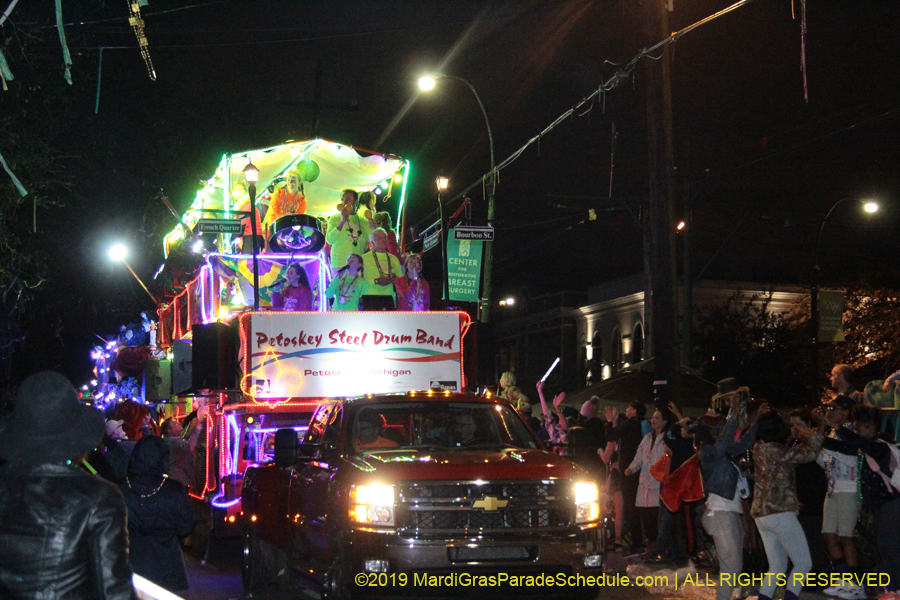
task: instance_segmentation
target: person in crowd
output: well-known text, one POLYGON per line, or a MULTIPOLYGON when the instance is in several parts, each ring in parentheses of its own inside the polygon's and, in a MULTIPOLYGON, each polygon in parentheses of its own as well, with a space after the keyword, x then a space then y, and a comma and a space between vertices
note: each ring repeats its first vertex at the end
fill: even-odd
POLYGON ((122 427, 128 439, 135 443, 145 436, 152 435, 151 422, 151 418, 148 407, 133 400, 128 400, 118 403, 112 414, 113 419, 123 421, 122 427))
POLYGON ((367 295, 386 295, 395 296, 394 284, 401 274, 401 266, 398 258, 387 252, 387 234, 383 229, 377 228, 369 234, 369 239, 372 244, 372 250, 363 256, 363 269, 364 277, 367 283, 367 295))
MULTIPOLYGON (((756 440, 756 426, 742 427, 741 438, 735 439, 739 427, 746 424, 739 422, 741 415, 739 394, 731 394, 726 400, 730 406, 723 429, 718 429, 704 423, 697 423, 691 428, 698 451, 707 499, 702 519, 705 530, 712 536, 718 556, 720 573, 741 573, 743 569, 743 546, 744 539, 742 498, 739 483, 743 475, 734 462, 734 458, 740 456, 749 449, 756 440)), ((720 579, 716 595, 716 600, 729 600, 734 586, 720 579)))
POLYGON ((351 253, 347 258, 346 264, 331 281, 325 293, 327 299, 332 300, 330 311, 359 311, 359 298, 366 293, 367 285, 364 278, 362 269, 363 259, 359 254, 351 253))
MULTIPOLYGON (((822 533, 824 503, 828 486, 828 481, 824 471, 816 462, 796 464, 796 476, 798 505, 798 518, 806 536, 810 551, 814 572, 823 572, 830 567, 830 558, 825 549, 822 533)), ((811 412, 806 408, 796 408, 789 413, 789 423, 792 433, 789 443, 792 448, 803 442, 803 432, 814 425, 811 412)))
POLYGON ((395 280, 395 288, 397 296, 397 309, 403 311, 430 311, 430 287, 427 281, 421 276, 422 270, 422 261, 419 254, 406 254, 402 269, 402 276, 395 280))
POLYGON ((830 380, 832 388, 836 390, 838 394, 850 397, 853 401, 855 405, 864 404, 864 396, 863 392, 856 389, 854 385, 854 371, 853 367, 847 364, 836 364, 831 371, 830 380))
POLYGON ((34 598, 136 600, 129 557, 125 505, 117 487, 104 479, 87 474, 77 466, 78 460, 97 446, 104 434, 104 419, 101 412, 80 402, 72 384, 58 372, 45 371, 26 377, 17 391, 12 412, 0 422, 0 592, 1 598, 34 598))
MULTIPOLYGON (((684 566, 688 561, 678 541, 677 534, 683 532, 686 538, 692 538, 693 524, 689 511, 685 512, 686 519, 680 519, 681 511, 670 510, 661 500, 659 510, 658 536, 653 555, 646 562, 650 564, 671 563, 678 567, 684 566)), ((665 453, 669 456, 668 465, 663 467, 663 478, 660 482, 660 497, 667 486, 666 476, 673 473, 695 454, 693 437, 688 431, 690 419, 682 417, 674 404, 669 402, 669 412, 676 418, 681 418, 665 430, 663 441, 666 447, 665 453)))
MULTIPOLYGON (((875 512, 875 529, 876 541, 881 561, 879 571, 889 574, 888 591, 900 591, 900 536, 896 535, 900 527, 900 478, 896 473, 900 465, 900 452, 887 436, 877 433, 881 420, 881 412, 877 407, 865 406, 855 406, 852 414, 854 429, 842 426, 834 437, 828 436, 823 443, 823 447, 855 458, 862 456, 860 471, 858 475, 862 506, 875 512)), ((845 582, 824 591, 828 594, 837 596, 844 600, 861 600, 866 597, 865 589, 852 582, 845 582)))
MULTIPOLYGON (((808 545, 797 516, 798 505, 795 480, 795 465, 815 460, 822 445, 825 426, 824 416, 818 411, 813 411, 813 417, 817 424, 817 429, 803 432, 803 442, 791 447, 787 445, 791 430, 779 414, 769 411, 766 405, 760 408, 757 423, 757 441, 753 449, 754 473, 755 480, 751 510, 764 546, 769 567, 768 571, 773 574, 786 573, 789 559, 793 568, 787 579, 783 600, 796 600, 802 589, 803 576, 811 570, 812 566, 808 545)), ((764 579, 759 592, 758 600, 771 600, 777 584, 774 576, 764 579)))
POLYGON ((394 448, 398 447, 398 442, 382 436, 383 426, 383 420, 381 416, 374 411, 370 410, 363 413, 358 417, 357 424, 357 434, 354 444, 355 452, 358 453, 364 450, 385 449, 394 448))
POLYGON ((348 255, 352 253, 362 255, 366 253, 370 232, 377 228, 374 222, 362 215, 358 214, 358 193, 351 189, 344 189, 341 194, 341 202, 338 206, 338 214, 329 216, 326 233, 326 241, 331 247, 331 266, 333 274, 337 276, 337 271, 345 265, 348 255))
POLYGON ((385 211, 375 212, 374 219, 377 227, 384 229, 387 233, 388 237, 388 252, 401 259, 396 232, 392 226, 392 220, 389 212, 385 211))
POLYGON ((509 387, 516 385, 516 378, 514 372, 507 371, 502 374, 498 383, 498 388, 497 395, 501 398, 507 398, 507 391, 509 387))
POLYGON ((196 519, 185 486, 166 475, 169 468, 169 447, 164 439, 152 435, 137 442, 129 464, 128 476, 119 484, 128 509, 128 530, 130 538, 130 556, 135 573, 170 591, 187 589, 189 585, 179 539, 189 534, 195 525, 196 519))
MULTIPOLYGON (((618 451, 618 443, 614 440, 608 440, 604 449, 598 451, 598 455, 607 468, 606 494, 612 501, 614 520, 614 542, 611 547, 611 551, 620 552, 623 548, 623 533, 625 517, 622 487, 623 476, 618 451)), ((620 423, 607 423, 613 430, 620 423)), ((616 421, 625 420, 623 415, 616 415, 616 421)), ((611 407, 604 407, 605 412, 611 407)))
POLYGON ((657 410, 653 414, 650 421, 653 430, 643 438, 629 467, 625 469, 624 476, 639 474, 639 483, 635 502, 644 536, 647 540, 647 551, 644 558, 652 557, 658 533, 660 483, 651 475, 651 467, 658 462, 665 452, 664 434, 672 419, 671 413, 657 410))
MULTIPOLYGON (((541 407, 541 428, 538 432, 539 437, 553 449, 557 449, 566 443, 567 424, 560 407, 565 398, 565 392, 561 392, 554 397, 552 401, 553 411, 550 411, 543 393, 544 381, 539 381, 536 385, 541 407)), ((507 372, 502 375, 515 378, 512 374, 507 372)), ((502 376, 500 382, 504 381, 502 376)), ((505 388, 505 392, 510 388, 505 388)))
POLYGON ((136 442, 129 440, 128 439, 123 427, 124 421, 120 420, 108 419, 105 424, 105 434, 103 442, 105 450, 104 455, 114 474, 112 481, 117 482, 123 479, 127 474, 128 463, 136 442))
MULTIPOLYGON (((823 449, 817 458, 818 465, 824 469, 827 480, 827 484, 822 516, 822 537, 833 567, 836 572, 857 571, 859 567, 859 560, 854 534, 859 514, 859 507, 857 501, 857 455, 850 456, 831 450, 823 449)), ((828 426, 832 427, 828 437, 836 438, 840 429, 845 426, 852 431, 851 412, 855 402, 848 396, 840 395, 823 405, 828 426)))
POLYGON ((191 485, 194 475, 194 458, 199 439, 204 429, 206 406, 200 408, 200 418, 194 420, 189 428, 185 429, 176 417, 170 417, 161 424, 161 433, 169 448, 169 467, 165 474, 180 483, 186 488, 191 485))
MULTIPOLYGON (((646 408, 644 404, 639 402, 633 402, 626 408, 624 420, 618 421, 618 412, 615 408, 607 406, 604 410, 607 422, 607 440, 616 441, 620 467, 631 465, 637 454, 638 448, 644 438, 642 434, 641 423, 646 413, 646 408), (619 424, 614 428, 610 425, 615 422, 619 424)), ((636 505, 640 474, 632 474, 623 469, 622 487, 625 527, 625 533, 629 538, 632 552, 639 552, 643 546, 640 520, 636 505)))
POLYGON ((284 184, 276 189, 270 200, 269 207, 266 213, 264 225, 267 229, 271 228, 275 221, 284 216, 288 215, 305 213, 307 208, 307 201, 304 195, 301 176, 297 170, 293 169, 284 174, 284 184))
POLYGON ((286 272, 286 282, 276 291, 272 295, 272 305, 274 309, 285 311, 311 311, 313 307, 313 297, 306 271, 299 263, 291 263, 286 272))
POLYGON ((580 409, 576 426, 569 430, 567 439, 571 457, 575 462, 589 471, 595 478, 599 485, 602 481, 604 473, 603 462, 599 454, 606 447, 606 434, 604 422, 598 417, 600 402, 598 396, 593 396, 583 403, 580 409))

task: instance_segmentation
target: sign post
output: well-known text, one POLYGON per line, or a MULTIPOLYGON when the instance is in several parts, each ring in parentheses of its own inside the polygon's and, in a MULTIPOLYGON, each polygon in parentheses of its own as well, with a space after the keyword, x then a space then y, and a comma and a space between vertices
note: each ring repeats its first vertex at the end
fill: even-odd
POLYGON ((456 301, 478 302, 480 297, 480 278, 482 262, 483 238, 472 239, 466 238, 460 239, 457 234, 460 229, 477 229, 479 228, 462 228, 450 229, 447 241, 447 259, 449 300, 456 301))

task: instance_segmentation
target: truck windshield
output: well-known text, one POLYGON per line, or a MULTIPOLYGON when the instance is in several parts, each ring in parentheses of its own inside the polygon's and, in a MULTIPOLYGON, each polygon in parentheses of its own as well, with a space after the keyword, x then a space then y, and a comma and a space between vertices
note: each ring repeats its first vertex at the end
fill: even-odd
POLYGON ((479 403, 445 402, 429 402, 418 404, 383 404, 361 407, 354 413, 348 438, 349 452, 358 453, 398 449, 467 450, 483 448, 518 448, 533 449, 538 447, 531 432, 510 407, 479 403))

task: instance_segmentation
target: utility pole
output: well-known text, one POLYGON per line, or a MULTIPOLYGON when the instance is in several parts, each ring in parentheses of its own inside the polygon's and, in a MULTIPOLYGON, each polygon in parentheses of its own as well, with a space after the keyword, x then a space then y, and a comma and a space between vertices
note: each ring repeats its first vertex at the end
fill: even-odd
MULTIPOLYGON (((649 170, 649 222, 651 249, 650 258, 650 281, 652 300, 652 334, 654 350, 654 376, 657 408, 664 408, 670 401, 680 405, 680 363, 677 330, 678 325, 675 284, 673 190, 672 182, 673 164, 673 144, 669 45, 664 45, 661 60, 646 62, 647 96, 646 100, 647 116, 649 170)), ((651 43, 669 36, 667 0, 653 0, 648 3, 647 40, 651 43)))

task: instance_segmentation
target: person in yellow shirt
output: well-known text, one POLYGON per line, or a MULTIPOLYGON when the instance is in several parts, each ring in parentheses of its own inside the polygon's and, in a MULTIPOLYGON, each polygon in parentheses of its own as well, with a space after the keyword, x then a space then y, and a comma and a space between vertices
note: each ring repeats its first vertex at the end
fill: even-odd
POLYGON ((363 255, 363 274, 368 285, 366 295, 388 295, 395 297, 394 283, 402 274, 399 259, 387 251, 387 234, 384 229, 377 228, 369 235, 369 240, 372 244, 373 250, 363 255))

